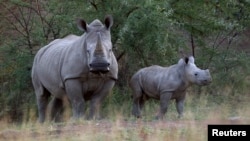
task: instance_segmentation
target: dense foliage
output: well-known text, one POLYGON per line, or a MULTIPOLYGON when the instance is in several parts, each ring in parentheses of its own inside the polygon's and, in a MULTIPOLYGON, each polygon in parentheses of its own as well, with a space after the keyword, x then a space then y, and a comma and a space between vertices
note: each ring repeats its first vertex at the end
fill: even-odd
MULTIPOLYGON (((76 0, 72 1, 60 0, 55 0, 51 1, 45 0, 13 0, 7 1, 1 0, 0 3, 2 10, 0 14, 1 19, 0 24, 0 105, 0 118, 9 117, 10 121, 30 121, 30 112, 35 110, 35 97, 31 83, 30 72, 34 55, 39 48, 56 38, 61 38, 69 34, 83 34, 77 28, 75 22, 76 18, 83 18, 89 22, 97 18, 102 20, 106 14, 111 14, 114 18, 114 24, 112 28, 112 41, 114 44, 114 50, 119 63, 119 78, 115 90, 116 95, 111 102, 118 103, 124 101, 124 98, 129 98, 129 96, 124 97, 119 93, 128 93, 128 87, 127 83, 131 75, 140 68, 154 64, 162 65, 166 66, 177 62, 179 58, 188 55, 195 55, 198 66, 205 68, 209 68, 213 77, 213 82, 205 91, 213 95, 223 94, 224 89, 230 89, 227 94, 238 95, 246 94, 249 83, 250 70, 249 55, 249 42, 242 44, 247 40, 245 34, 249 33, 250 13, 250 3, 246 0, 227 0, 213 1, 191 0, 187 1, 181 0, 147 0, 143 1, 139 0, 114 0, 110 1, 104 0, 76 0)), ((202 88, 196 88, 197 92, 202 88)))

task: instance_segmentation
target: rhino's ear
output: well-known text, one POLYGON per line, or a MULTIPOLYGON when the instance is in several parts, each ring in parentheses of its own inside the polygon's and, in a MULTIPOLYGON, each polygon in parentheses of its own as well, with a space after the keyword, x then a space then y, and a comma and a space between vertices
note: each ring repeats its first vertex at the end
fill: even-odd
POLYGON ((189 62, 189 58, 187 57, 185 57, 184 60, 187 65, 189 62))
POLYGON ((105 18, 104 22, 105 24, 105 26, 109 31, 112 26, 113 24, 113 19, 111 15, 107 15, 105 18))
POLYGON ((88 32, 88 24, 82 19, 77 19, 77 25, 78 29, 84 32, 88 32))
POLYGON ((185 57, 184 59, 186 64, 190 63, 194 63, 194 57, 192 56, 188 57, 185 57))
POLYGON ((189 62, 191 63, 195 63, 194 57, 192 56, 189 57, 189 62))
POLYGON ((178 62, 179 65, 181 65, 185 64, 185 60, 181 58, 178 62))

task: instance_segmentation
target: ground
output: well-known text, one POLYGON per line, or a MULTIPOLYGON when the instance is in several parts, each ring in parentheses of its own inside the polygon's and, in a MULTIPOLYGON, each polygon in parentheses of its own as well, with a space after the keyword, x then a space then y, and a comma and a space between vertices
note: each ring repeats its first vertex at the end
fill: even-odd
POLYGON ((137 120, 137 119, 128 121, 128 120, 117 119, 113 121, 107 120, 81 121, 72 123, 72 122, 63 123, 59 124, 51 123, 46 123, 42 125, 38 124, 30 125, 23 125, 18 129, 11 127, 0 132, 0 140, 8 140, 25 141, 34 140, 38 141, 47 140, 106 140, 146 140, 167 140, 167 139, 184 141, 185 140, 206 140, 207 136, 207 124, 243 124, 250 123, 249 119, 238 117, 232 117, 227 119, 205 120, 185 120, 180 119, 159 121, 154 120, 150 121, 137 120))

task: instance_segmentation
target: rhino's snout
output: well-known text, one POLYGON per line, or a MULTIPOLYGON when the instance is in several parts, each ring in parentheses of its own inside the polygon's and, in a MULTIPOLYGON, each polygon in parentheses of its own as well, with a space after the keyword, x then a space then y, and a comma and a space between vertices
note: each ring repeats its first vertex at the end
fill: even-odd
POLYGON ((207 85, 211 83, 212 81, 212 79, 210 78, 202 80, 201 81, 201 85, 207 85))
POLYGON ((211 80, 209 79, 205 79, 207 80, 202 80, 202 84, 205 85, 212 83, 211 82, 211 80))
POLYGON ((110 63, 104 62, 106 63, 102 62, 104 63, 91 63, 89 64, 90 68, 90 71, 94 73, 100 72, 105 73, 109 72, 110 68, 109 70, 110 63))
POLYGON ((204 77, 200 80, 200 85, 208 85, 212 82, 212 78, 208 69, 206 70, 205 71, 204 77))

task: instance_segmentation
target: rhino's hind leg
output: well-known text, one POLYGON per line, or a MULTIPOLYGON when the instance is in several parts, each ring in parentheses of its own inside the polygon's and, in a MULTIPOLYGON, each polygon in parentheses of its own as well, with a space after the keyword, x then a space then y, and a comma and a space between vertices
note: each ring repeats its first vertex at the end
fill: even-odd
POLYGON ((135 117, 140 118, 141 118, 141 111, 143 107, 144 103, 142 92, 142 90, 140 89, 133 89, 133 104, 132 113, 135 117))
POLYGON ((140 97, 138 98, 139 97, 135 98, 134 97, 133 104, 133 108, 132 113, 135 117, 140 118, 141 118, 141 112, 144 106, 145 100, 144 101, 143 96, 140 97))
POLYGON ((51 120, 57 122, 61 122, 62 118, 62 116, 64 109, 63 105, 63 101, 64 100, 60 99, 54 97, 52 100, 51 111, 51 120))
POLYGON ((38 108, 39 116, 39 122, 42 123, 45 121, 45 116, 47 115, 45 115, 48 103, 48 100, 51 94, 50 95, 49 91, 41 86, 40 89, 39 88, 36 92, 36 96, 38 108))

